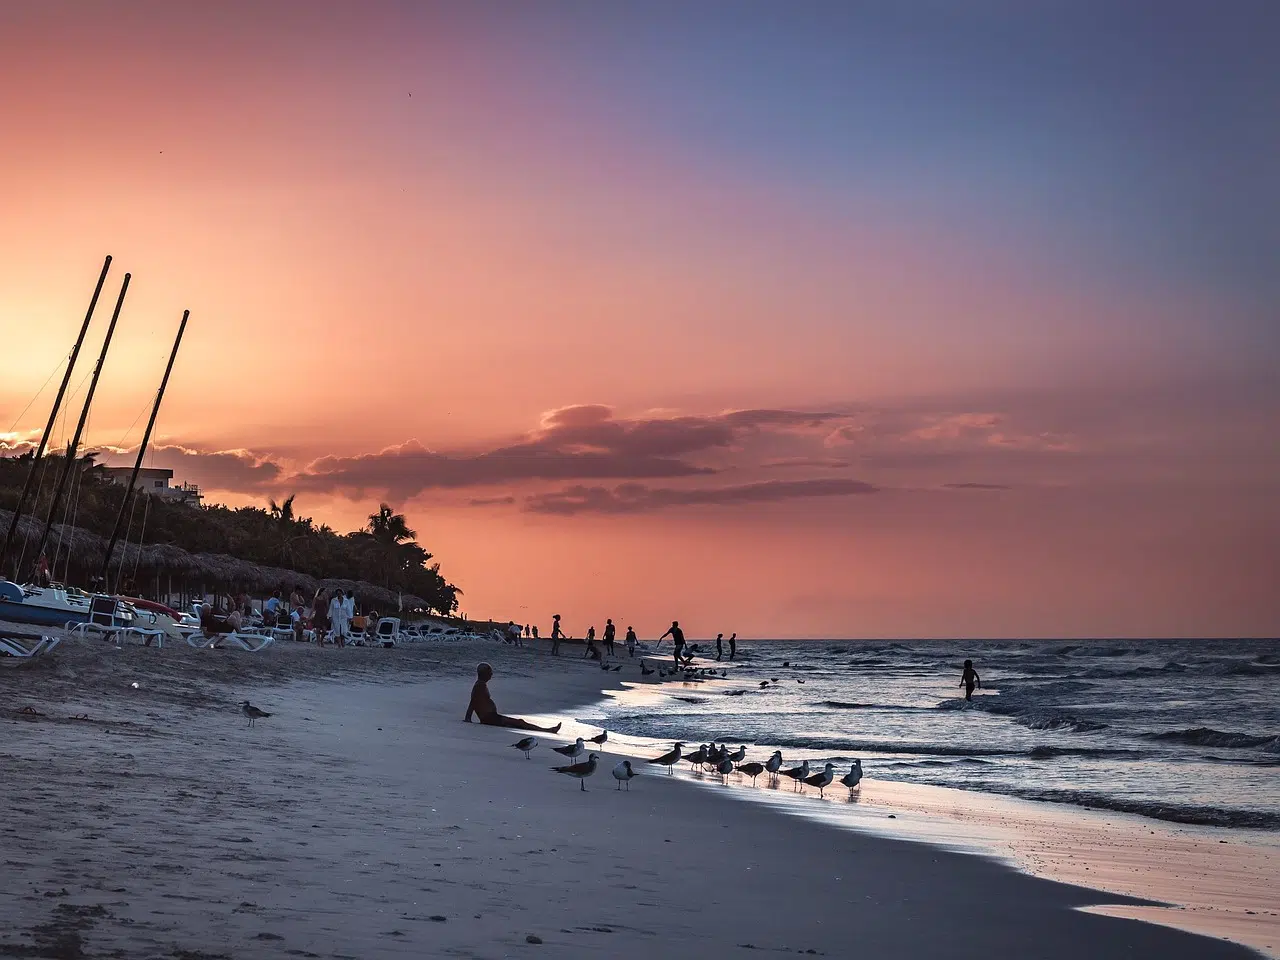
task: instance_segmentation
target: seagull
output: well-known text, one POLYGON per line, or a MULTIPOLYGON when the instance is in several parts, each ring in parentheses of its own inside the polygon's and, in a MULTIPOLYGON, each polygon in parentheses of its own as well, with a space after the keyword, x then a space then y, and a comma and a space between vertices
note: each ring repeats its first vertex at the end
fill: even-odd
POLYGON ((675 742, 673 750, 657 758, 649 759, 645 762, 652 764, 662 765, 668 767, 668 775, 672 774, 673 766, 681 760, 682 742, 675 742))
POLYGON ((642 660, 640 666, 642 675, 646 676, 651 675, 655 672, 653 669, 648 667, 646 663, 642 660))
POLYGON ((558 766, 551 768, 556 772, 580 779, 580 789, 585 793, 585 778, 594 774, 597 766, 597 757, 596 753, 591 753, 587 761, 565 766, 558 766))
POLYGON ((624 760, 613 768, 612 775, 618 783, 617 789, 621 789, 623 783, 627 783, 627 789, 629 792, 629 781, 636 775, 629 760, 624 760))
POLYGON ((257 719, 272 717, 271 713, 263 711, 256 707, 247 700, 242 702, 241 707, 241 713, 248 718, 250 727, 254 726, 257 719))
POLYGON ((793 768, 789 770, 782 771, 782 774, 788 776, 793 779, 798 790, 809 775, 809 765, 807 760, 804 760, 800 767, 793 768))
POLYGON ((854 789, 858 786, 862 777, 862 768, 860 760, 855 759, 851 765, 850 772, 840 779, 840 783, 849 788, 851 797, 854 789))
POLYGON ((776 750, 764 765, 764 769, 770 774, 771 779, 776 780, 783 761, 782 755, 780 750, 776 750))
POLYGON ((608 738, 607 730, 601 732, 601 734, 591 738, 587 741, 597 745, 602 745, 607 742, 608 738))
POLYGON ((759 686, 761 689, 766 688, 769 684, 769 680, 764 680, 760 681, 759 686))
POLYGON ((746 749, 744 745, 740 745, 737 751, 728 754, 728 759, 732 761, 736 764, 741 764, 744 759, 745 759, 746 749))
POLYGON ((530 758, 531 751, 538 746, 539 741, 536 737, 526 737, 510 746, 523 752, 526 759, 530 758))
POLYGON ((701 766, 706 763, 708 755, 706 745, 702 745, 693 753, 683 758, 693 766, 701 766))
POLYGON ((552 748, 554 751, 563 755, 570 759, 574 759, 584 751, 584 740, 579 736, 574 743, 565 746, 552 748))
POLYGON ((817 787, 820 791, 820 798, 822 798, 826 786, 830 785, 834 777, 834 764, 830 763, 826 763, 823 771, 807 778, 803 781, 808 785, 817 787))
POLYGON ((756 779, 761 773, 765 772, 765 766, 759 762, 752 762, 743 764, 738 767, 739 773, 749 776, 752 780, 754 787, 756 779))
POLYGON ((797 679, 797 683, 802 685, 806 682, 804 679, 798 678, 797 679))
POLYGON ((722 780, 727 781, 727 775, 734 770, 734 762, 726 757, 717 764, 716 769, 722 776, 722 780))

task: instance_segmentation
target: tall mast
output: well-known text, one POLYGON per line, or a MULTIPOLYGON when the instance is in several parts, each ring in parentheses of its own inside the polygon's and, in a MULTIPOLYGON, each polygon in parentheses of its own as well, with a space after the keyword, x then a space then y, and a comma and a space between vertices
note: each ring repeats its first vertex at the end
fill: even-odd
POLYGON ((131 275, 126 272, 102 347, 95 367, 72 441, 66 455, 53 501, 51 505, 35 555, 37 559, 42 555, 48 539, 55 516, 64 495, 67 481, 75 462, 81 436, 87 420, 99 379, 130 282, 131 275))
POLYGON ((16 531, 32 486, 37 467, 43 456, 49 439, 56 423, 56 419, 103 286, 107 277, 112 258, 109 254, 105 260, 77 339, 69 358, 66 371, 53 405, 48 422, 39 442, 8 528, 3 545, 0 549, 0 576, 13 543, 16 531))
POLYGON ((156 398, 119 511, 115 521, 102 566, 101 577, 105 589, 107 585, 110 563, 119 535, 126 509, 134 492, 136 482, 169 379, 185 331, 190 311, 185 309, 156 398))

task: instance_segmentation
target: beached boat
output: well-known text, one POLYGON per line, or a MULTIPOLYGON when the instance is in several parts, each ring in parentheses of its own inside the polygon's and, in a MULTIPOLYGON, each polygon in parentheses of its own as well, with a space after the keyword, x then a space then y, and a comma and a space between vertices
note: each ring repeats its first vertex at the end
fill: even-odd
POLYGON ((89 619, 89 598, 57 587, 43 588, 30 585, 22 586, 7 580, 0 580, 0 620, 30 624, 63 626, 69 623, 82 623, 89 619))

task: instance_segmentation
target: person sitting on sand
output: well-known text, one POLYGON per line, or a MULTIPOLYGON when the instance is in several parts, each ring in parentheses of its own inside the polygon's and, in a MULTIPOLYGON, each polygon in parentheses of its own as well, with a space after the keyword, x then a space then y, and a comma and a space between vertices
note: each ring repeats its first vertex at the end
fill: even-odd
POLYGON ((977 688, 981 690, 981 681, 976 669, 974 669, 972 660, 966 659, 964 663, 963 671, 960 686, 964 687, 966 691, 966 701, 970 701, 976 684, 977 688))
POLYGON ((473 686, 464 721, 470 723, 473 713, 481 724, 550 733, 557 733, 562 725, 558 723, 553 727, 540 727, 520 718, 510 717, 499 714, 488 690, 487 683, 493 677, 493 669, 486 661, 477 665, 477 680, 473 686))

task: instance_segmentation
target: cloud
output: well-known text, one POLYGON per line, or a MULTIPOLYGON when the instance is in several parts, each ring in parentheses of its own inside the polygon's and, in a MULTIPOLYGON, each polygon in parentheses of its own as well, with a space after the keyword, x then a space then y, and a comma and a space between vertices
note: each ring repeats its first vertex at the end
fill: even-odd
POLYGON ((773 502, 804 498, 859 495, 877 493, 879 488, 863 482, 846 479, 817 479, 794 481, 768 481, 743 485, 702 488, 652 488, 639 483, 623 484, 611 489, 601 486, 575 485, 559 491, 526 496, 523 509, 530 512, 566 516, 583 513, 630 514, 681 506, 721 506, 773 502))
POLYGON ((396 500, 408 499, 432 488, 456 488, 528 481, 674 479, 716 474, 719 468, 690 458, 730 449, 749 433, 810 430, 843 416, 836 413, 768 409, 732 411, 710 416, 685 416, 639 419, 617 419, 612 408, 597 403, 556 408, 540 416, 537 430, 512 443, 474 454, 433 452, 414 441, 373 454, 351 457, 325 457, 315 461, 289 481, 293 489, 316 491, 378 492, 396 500))
POLYGON ((1009 485, 972 482, 960 482, 958 483, 946 483, 942 485, 945 489, 962 490, 978 490, 989 491, 1008 490, 1012 488, 1009 485))
MULTIPOLYGON (((175 480, 194 482, 204 487, 239 492, 262 492, 277 488, 285 474, 283 466, 268 455, 241 448, 207 451, 179 444, 157 444, 148 452, 148 463, 175 470, 175 480)), ((107 459, 112 462, 131 464, 136 454, 136 447, 131 450, 109 446, 107 459)))
POLYGON ((512 494, 507 496, 484 498, 473 498, 469 500, 469 505, 476 507, 503 505, 512 505, 516 502, 516 498, 512 494))
POLYGON ((842 469, 852 466, 851 461, 834 458, 810 457, 785 457, 765 461, 760 464, 761 468, 770 469, 797 468, 831 469, 842 469))

